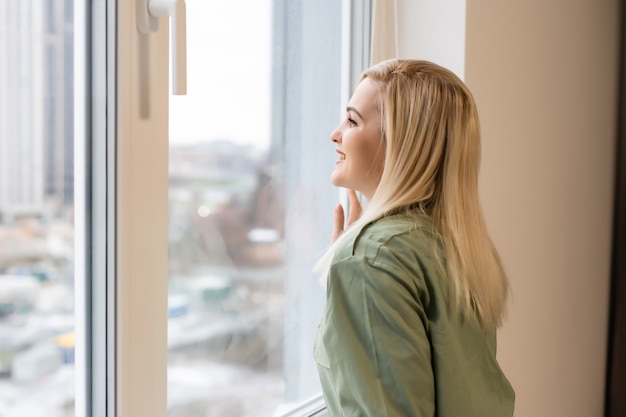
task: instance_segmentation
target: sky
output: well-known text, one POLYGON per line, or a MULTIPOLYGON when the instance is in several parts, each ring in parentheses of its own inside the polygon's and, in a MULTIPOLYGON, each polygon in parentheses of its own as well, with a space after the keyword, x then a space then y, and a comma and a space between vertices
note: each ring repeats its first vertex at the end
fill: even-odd
POLYGON ((186 0, 187 10, 187 96, 170 96, 170 144, 185 144, 214 139, 227 139, 238 143, 265 147, 269 144, 270 128, 271 0, 186 0))

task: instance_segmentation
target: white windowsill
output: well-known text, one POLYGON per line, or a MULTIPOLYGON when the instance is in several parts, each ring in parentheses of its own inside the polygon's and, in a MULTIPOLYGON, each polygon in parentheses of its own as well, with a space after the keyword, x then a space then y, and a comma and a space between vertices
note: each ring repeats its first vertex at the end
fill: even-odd
POLYGON ((300 403, 294 404, 285 404, 280 406, 274 413, 272 417, 323 417, 328 416, 326 409, 325 401, 321 392, 316 395, 300 403))

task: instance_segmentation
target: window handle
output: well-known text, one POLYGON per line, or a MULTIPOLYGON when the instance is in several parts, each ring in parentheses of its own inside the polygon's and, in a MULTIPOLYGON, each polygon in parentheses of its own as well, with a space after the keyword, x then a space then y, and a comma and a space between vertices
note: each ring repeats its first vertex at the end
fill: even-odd
POLYGON ((149 34, 158 31, 158 18, 167 16, 171 18, 171 50, 172 64, 171 75, 172 93, 175 95, 186 95, 187 91, 186 50, 186 6, 184 0, 138 0, 137 15, 137 25, 140 33, 149 34))

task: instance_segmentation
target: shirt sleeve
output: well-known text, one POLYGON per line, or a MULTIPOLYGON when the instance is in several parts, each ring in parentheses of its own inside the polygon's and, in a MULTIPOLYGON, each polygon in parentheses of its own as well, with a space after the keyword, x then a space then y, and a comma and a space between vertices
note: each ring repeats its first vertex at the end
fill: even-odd
POLYGON ((419 262, 409 261, 381 246, 375 257, 353 256, 339 261, 331 266, 327 305, 321 337, 338 405, 345 417, 386 416, 407 416, 426 417, 434 416, 435 404, 435 385, 431 360, 431 352, 424 304, 428 302, 428 296, 419 262))

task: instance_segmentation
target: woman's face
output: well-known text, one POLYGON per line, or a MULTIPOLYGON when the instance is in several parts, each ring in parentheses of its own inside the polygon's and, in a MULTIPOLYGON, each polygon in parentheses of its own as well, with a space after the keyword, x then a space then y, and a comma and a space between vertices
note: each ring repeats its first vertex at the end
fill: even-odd
POLYGON ((366 199, 370 200, 378 185, 383 171, 385 151, 381 126, 381 114, 379 109, 380 85, 366 77, 358 85, 346 109, 346 117, 331 134, 331 139, 337 146, 338 158, 335 169, 331 176, 331 181, 335 186, 354 189, 362 193, 366 199))

